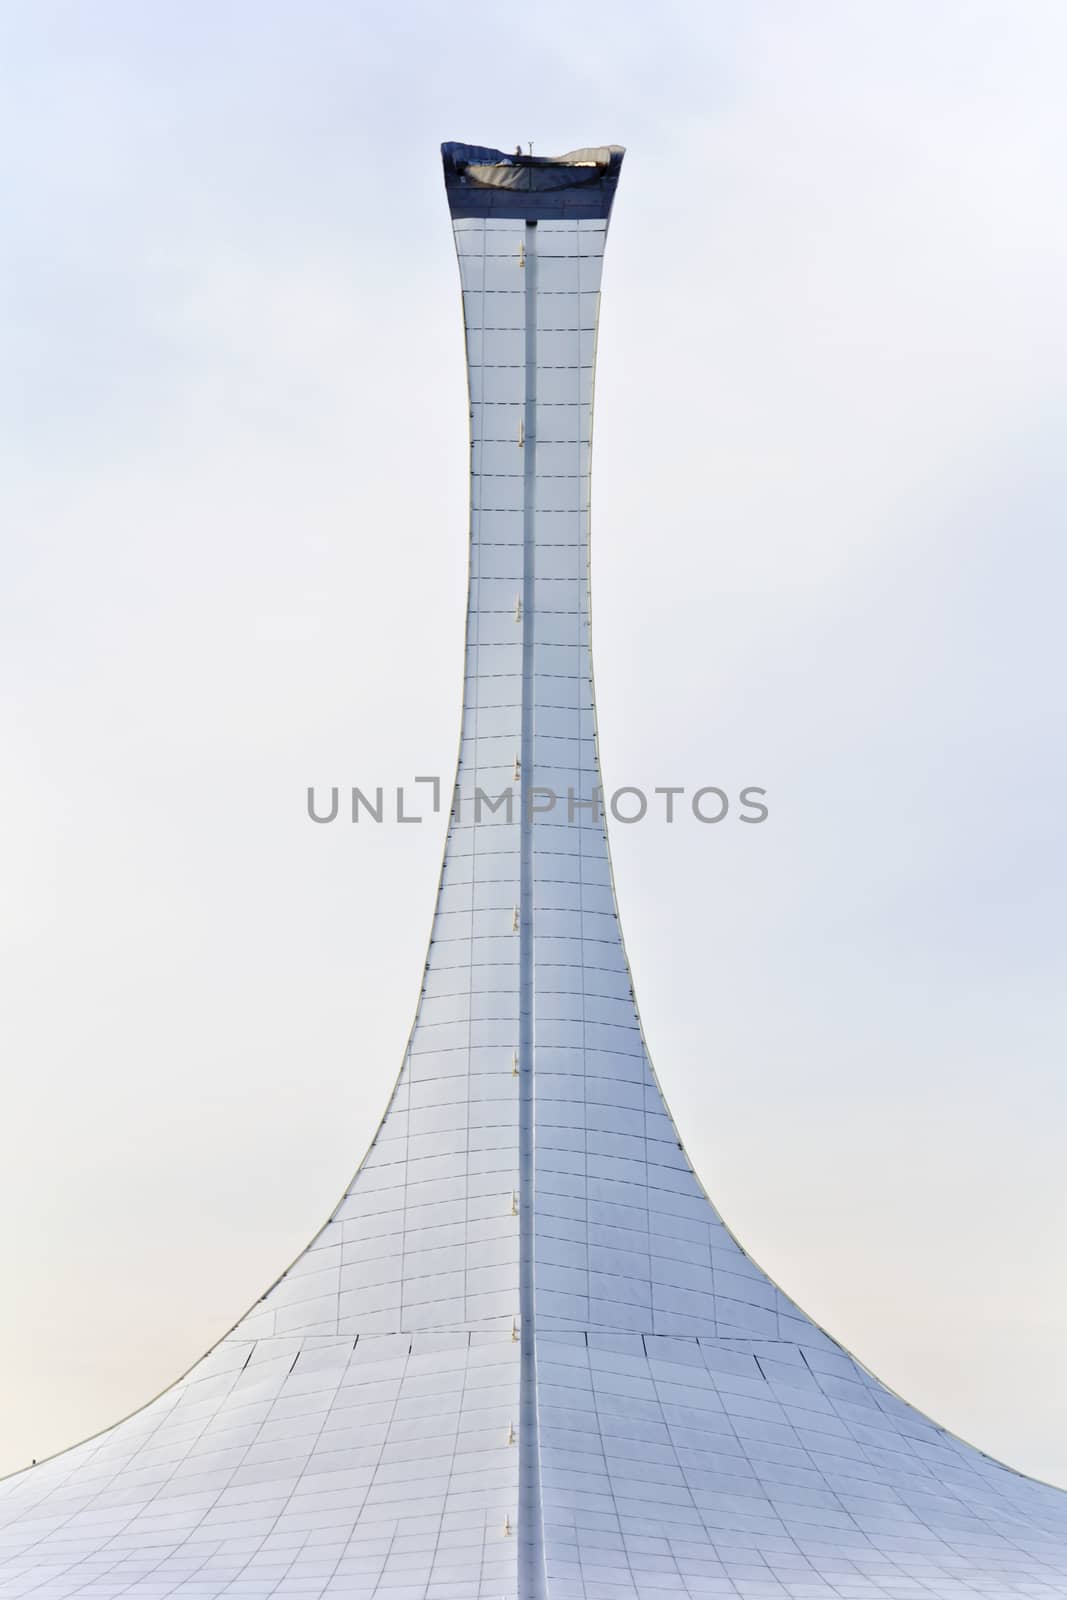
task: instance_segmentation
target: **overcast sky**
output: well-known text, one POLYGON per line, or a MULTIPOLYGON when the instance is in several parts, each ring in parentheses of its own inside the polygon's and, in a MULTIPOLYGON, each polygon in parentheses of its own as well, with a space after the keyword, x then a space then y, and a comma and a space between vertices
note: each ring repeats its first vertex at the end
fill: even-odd
POLYGON ((436 147, 450 137, 551 153, 601 141, 628 145, 604 274, 594 472, 594 612, 601 734, 608 784, 764 785, 772 813, 762 828, 654 822, 611 829, 621 912, 652 1056, 692 1157, 729 1224, 780 1284, 888 1383, 972 1442, 1022 1468, 1067 1485, 1067 1121, 1063 721, 1067 355, 1066 12, 1059 0, 748 0, 497 7, 339 3, 6 0, 0 5, 2 236, 0 1026, 0 1468, 14 1468, 104 1425, 173 1379, 255 1299, 321 1223, 365 1149, 397 1071, 417 995, 444 827, 311 825, 306 786, 391 784, 453 767, 458 729, 466 552, 466 402, 459 290, 436 147))

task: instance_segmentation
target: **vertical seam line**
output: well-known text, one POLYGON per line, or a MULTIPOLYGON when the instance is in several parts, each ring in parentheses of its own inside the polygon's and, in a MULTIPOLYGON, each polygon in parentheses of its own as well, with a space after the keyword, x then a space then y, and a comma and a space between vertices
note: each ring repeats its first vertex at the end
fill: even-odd
POLYGON ((520 1073, 520 1357, 519 1592, 520 1600, 543 1600, 545 1584, 538 1427, 534 1300, 534 1246, 535 1158, 533 1056, 533 856, 531 790, 534 767, 535 529, 537 442, 537 222, 527 222, 524 232, 525 311, 523 507, 522 685, 520 766, 520 927, 519 931, 520 1073))

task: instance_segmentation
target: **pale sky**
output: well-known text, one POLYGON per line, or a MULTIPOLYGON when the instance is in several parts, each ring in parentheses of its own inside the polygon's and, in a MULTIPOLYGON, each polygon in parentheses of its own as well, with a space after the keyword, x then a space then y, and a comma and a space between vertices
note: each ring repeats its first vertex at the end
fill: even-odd
POLYGON ((1067 381, 1066 12, 1059 0, 775 0, 515 6, 486 13, 451 5, 7 0, 0 6, 2 719, 0 1469, 14 1469, 114 1420, 175 1378, 254 1301, 321 1224, 367 1145, 396 1074, 418 991, 444 829, 310 824, 306 786, 393 784, 453 767, 458 732, 466 547, 466 403, 458 281, 436 149, 443 138, 557 152, 593 142, 628 145, 605 267, 594 462, 594 652, 607 783, 765 786, 772 813, 762 828, 654 822, 611 830, 622 918, 652 1056, 691 1156, 727 1222, 788 1293, 909 1401, 1008 1463, 1067 1485, 1067 1076, 1063 715, 1067 381))

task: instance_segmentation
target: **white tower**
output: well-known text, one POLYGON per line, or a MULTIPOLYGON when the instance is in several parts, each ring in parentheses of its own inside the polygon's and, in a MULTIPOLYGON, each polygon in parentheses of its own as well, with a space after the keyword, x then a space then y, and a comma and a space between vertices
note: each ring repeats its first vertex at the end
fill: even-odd
POLYGON ((271 1290, 199 1364, 153 1402, 103 1434, 0 1484, 0 1599, 330 1596, 392 1600, 664 1600, 668 1596, 825 1600, 1067 1596, 1067 1496, 996 1464, 900 1402, 781 1293, 728 1233, 688 1163, 647 1058, 622 945, 602 814, 589 643, 588 514, 593 373, 601 262, 623 151, 605 146, 549 160, 450 143, 442 151, 463 287, 471 408, 471 562, 462 735, 456 793, 420 1004, 396 1088, 371 1149, 326 1226, 271 1290))

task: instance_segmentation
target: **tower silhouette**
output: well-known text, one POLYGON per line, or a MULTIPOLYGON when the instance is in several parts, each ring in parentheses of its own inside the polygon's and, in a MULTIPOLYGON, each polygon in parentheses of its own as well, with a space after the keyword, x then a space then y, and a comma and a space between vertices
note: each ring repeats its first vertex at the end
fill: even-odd
POLYGON ((202 1361, 163 1394, 115 1427, 0 1484, 0 1600, 326 1596, 406 1600, 664 1600, 668 1596, 798 1600, 901 1600, 1067 1596, 1067 1496, 988 1459, 900 1401, 789 1300, 731 1236, 693 1173, 648 1060, 619 927, 602 805, 589 636, 589 470, 597 315, 605 239, 624 152, 601 146, 554 159, 446 143, 442 157, 462 281, 471 417, 471 550, 461 742, 453 807, 418 1012, 395 1089, 372 1145, 331 1218, 293 1265, 202 1361))

